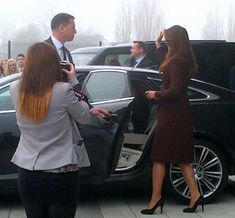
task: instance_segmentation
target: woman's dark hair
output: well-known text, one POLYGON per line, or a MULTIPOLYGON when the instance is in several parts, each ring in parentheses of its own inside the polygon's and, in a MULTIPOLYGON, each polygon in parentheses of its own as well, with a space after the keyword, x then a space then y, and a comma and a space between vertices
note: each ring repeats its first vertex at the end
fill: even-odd
POLYGON ((168 29, 166 29, 164 35, 165 35, 165 39, 166 41, 170 41, 170 47, 168 44, 168 52, 165 59, 161 65, 160 64, 159 70, 163 72, 166 68, 171 60, 171 59, 176 58, 180 58, 185 60, 189 63, 188 78, 190 78, 196 74, 197 70, 197 65, 194 54, 191 47, 187 31, 186 29, 178 25, 174 25, 168 29))
POLYGON ((51 24, 51 28, 52 30, 56 29, 59 25, 64 24, 68 24, 70 21, 70 19, 75 19, 75 17, 69 14, 65 13, 60 13, 56 15, 52 18, 51 24))

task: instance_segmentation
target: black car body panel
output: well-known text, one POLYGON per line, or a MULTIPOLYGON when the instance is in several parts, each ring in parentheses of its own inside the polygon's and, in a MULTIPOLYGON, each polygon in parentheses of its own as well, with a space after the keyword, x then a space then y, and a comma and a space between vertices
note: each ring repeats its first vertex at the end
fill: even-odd
MULTIPOLYGON (((191 40, 190 42, 195 55, 198 66, 198 73, 195 78, 218 85, 223 87, 230 88, 229 82, 230 72, 233 66, 235 66, 235 43, 231 42, 227 42, 223 40, 191 40)), ((91 65, 110 65, 108 61, 112 58, 117 59, 121 66, 131 66, 131 54, 130 56, 131 43, 125 43, 112 46, 96 47, 91 47, 75 49, 71 53, 74 59, 77 66, 81 65, 81 62, 77 61, 80 55, 81 59, 85 53, 90 59, 84 64, 91 65), (93 54, 92 57, 88 54, 93 54)), ((146 43, 147 56, 152 61, 153 65, 148 67, 151 69, 157 69, 160 64, 160 61, 157 55, 156 50, 155 41, 148 41, 144 43, 146 43)), ((162 47, 167 48, 165 42, 162 42, 162 47)))
MULTIPOLYGON (((156 71, 148 69, 133 69, 129 67, 89 66, 76 68, 78 78, 82 85, 82 90, 87 96, 92 107, 101 107, 106 109, 117 116, 111 120, 98 119, 97 122, 87 125, 79 125, 80 130, 85 142, 91 162, 91 167, 81 169, 80 172, 85 183, 96 183, 100 184, 106 181, 121 181, 135 179, 147 172, 150 179, 151 161, 150 157, 152 141, 155 133, 154 128, 157 111, 158 102, 151 101, 147 101, 143 94, 146 90, 160 89, 162 85, 161 75, 156 71), (141 123, 142 131, 135 132, 136 125, 133 129, 133 111, 134 109, 144 116, 148 113, 148 117, 145 124, 141 123), (133 103, 139 97, 141 108, 134 108, 133 103)), ((194 79, 189 83, 188 94, 193 115, 193 124, 197 154, 196 162, 202 160, 207 163, 201 165, 205 171, 197 173, 197 178, 201 185, 202 192, 204 193, 206 198, 211 199, 221 191, 225 184, 228 175, 235 175, 235 135, 233 130, 235 129, 235 121, 233 118, 235 111, 235 93, 228 89, 217 86, 194 79)), ((20 75, 11 77, 0 79, 0 123, 0 190, 14 186, 13 183, 16 184, 17 173, 16 168, 10 161, 18 142, 20 133, 17 126, 14 108, 9 101, 10 97, 9 93, 6 89, 12 81, 19 79, 20 75)), ((178 189, 177 181, 181 179, 180 171, 173 165, 169 170, 170 179, 173 188, 178 195, 184 198, 188 198, 188 193, 184 191, 185 187, 178 189)))

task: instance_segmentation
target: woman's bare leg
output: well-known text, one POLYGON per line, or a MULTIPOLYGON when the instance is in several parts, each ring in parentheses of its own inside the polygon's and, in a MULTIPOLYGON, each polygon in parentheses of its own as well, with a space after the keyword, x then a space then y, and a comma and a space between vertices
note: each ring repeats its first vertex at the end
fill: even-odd
POLYGON ((188 164, 181 164, 179 165, 184 176, 186 182, 189 188, 189 190, 191 198, 190 202, 189 207, 192 207, 196 201, 199 197, 200 195, 194 174, 193 169, 191 165, 192 164, 186 163, 188 164))
POLYGON ((162 187, 165 175, 165 165, 163 163, 157 162, 153 162, 152 175, 152 194, 151 199, 149 203, 148 208, 152 208, 160 199, 161 197, 162 187))

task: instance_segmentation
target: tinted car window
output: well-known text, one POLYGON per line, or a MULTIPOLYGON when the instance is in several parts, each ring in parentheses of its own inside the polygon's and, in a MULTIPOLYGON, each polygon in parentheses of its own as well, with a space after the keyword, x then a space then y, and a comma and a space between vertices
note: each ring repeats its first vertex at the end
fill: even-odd
POLYGON ((96 54, 97 53, 81 53, 77 54, 78 55, 74 54, 72 55, 74 63, 76 64, 74 65, 81 66, 86 65, 90 62, 89 61, 93 59, 96 54))
MULTIPOLYGON (((234 70, 235 68, 235 43, 223 41, 224 40, 191 40, 191 44, 195 55, 198 66, 198 73, 195 78, 211 83, 227 88, 234 89, 235 79, 235 70, 232 71, 232 66, 234 70)), ((100 47, 96 48, 97 55, 89 61, 89 65, 111 65, 115 66, 119 65, 124 66, 130 66, 130 62, 131 58, 130 53, 131 43, 127 44, 120 44, 115 46, 111 46, 104 48, 100 47), (115 57, 114 61, 110 62, 108 61, 110 56, 115 57)), ((153 62, 153 66, 151 66, 151 69, 158 69, 160 64, 160 60, 156 54, 156 49, 155 42, 151 41, 146 42, 147 57, 153 62)), ((162 46, 167 49, 166 43, 162 42, 162 46)))
POLYGON ((126 73, 105 71, 106 72, 92 73, 88 79, 88 81, 86 84, 85 94, 88 96, 91 101, 91 102, 95 102, 111 100, 119 99, 123 98, 128 97, 132 94, 130 94, 130 89, 127 81, 127 77, 126 73), (109 75, 107 78, 107 74, 109 75))
POLYGON ((10 93, 9 86, 6 87, 2 89, 0 89, 0 111, 13 110, 14 110, 14 107, 12 103, 10 93))
POLYGON ((196 60, 198 64, 199 69, 196 78, 205 81, 224 87, 229 88, 229 74, 232 67, 235 64, 234 59, 234 44, 218 43, 202 43, 200 44, 196 44, 192 46, 195 54, 196 60))
POLYGON ((129 54, 107 54, 109 55, 105 56, 105 63, 104 63, 105 65, 116 66, 130 66, 131 64, 131 55, 129 54))

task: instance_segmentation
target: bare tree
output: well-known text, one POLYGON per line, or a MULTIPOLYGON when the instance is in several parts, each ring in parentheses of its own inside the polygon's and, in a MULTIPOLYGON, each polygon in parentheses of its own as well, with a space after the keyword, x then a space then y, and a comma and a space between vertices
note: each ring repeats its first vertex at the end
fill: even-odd
POLYGON ((116 24, 116 41, 130 41, 131 38, 146 41, 150 40, 154 40, 159 31, 165 26, 165 21, 164 14, 159 4, 159 1, 153 0, 135 0, 132 5, 128 4, 129 1, 123 1, 119 12, 117 17, 116 24))
POLYGON ((226 37, 228 41, 235 41, 235 17, 234 12, 235 14, 235 9, 232 5, 229 9, 228 13, 227 28, 227 37, 226 37))
POLYGON ((215 13, 210 13, 207 17, 206 22, 203 28, 202 35, 202 39, 213 40, 220 40, 225 39, 224 25, 223 20, 220 16, 217 10, 216 9, 215 13))
POLYGON ((80 47, 93 46, 99 46, 99 43, 102 42, 102 43, 105 41, 104 36, 94 31, 94 27, 85 27, 81 25, 80 24, 78 32, 75 36, 73 40, 73 41, 67 43, 67 45, 66 45, 69 50, 72 50, 80 47))
POLYGON ((120 10, 117 15, 117 19, 115 23, 115 37, 116 41, 121 42, 128 42, 131 40, 132 26, 132 20, 133 22, 132 16, 132 12, 130 2, 126 1, 126 2, 123 1, 121 5, 120 10), (119 14, 121 11, 121 17, 120 14, 119 14))
POLYGON ((163 12, 160 7, 159 2, 160 1, 152 0, 138 0, 136 4, 135 3, 134 28, 135 37, 139 40, 144 40, 142 41, 151 40, 155 40, 156 36, 165 25, 165 20, 163 12))
POLYGON ((4 59, 8 57, 8 41, 11 40, 12 40, 12 36, 14 36, 15 28, 13 24, 14 23, 11 23, 7 17, 1 16, 0 17, 0 21, 1 25, 0 32, 0 60, 4 58, 4 59))
POLYGON ((20 29, 14 36, 14 39, 12 39, 11 48, 11 55, 14 59, 19 53, 26 53, 30 45, 31 45, 36 42, 43 41, 43 39, 41 35, 40 34, 40 30, 39 30, 37 25, 35 24, 31 24, 26 26, 25 27, 20 29))
POLYGON ((37 24, 38 28, 40 31, 40 36, 44 39, 48 38, 51 32, 51 26, 50 28, 51 20, 56 13, 55 7, 56 9, 57 1, 55 0, 51 0, 46 3, 48 4, 42 4, 39 9, 40 13, 39 14, 34 16, 32 20, 33 23, 36 24, 37 24), (43 15, 42 17, 42 13, 43 11, 43 15))

